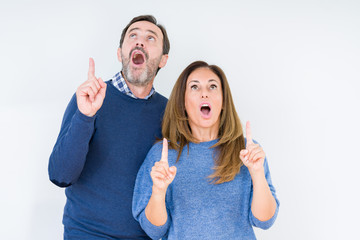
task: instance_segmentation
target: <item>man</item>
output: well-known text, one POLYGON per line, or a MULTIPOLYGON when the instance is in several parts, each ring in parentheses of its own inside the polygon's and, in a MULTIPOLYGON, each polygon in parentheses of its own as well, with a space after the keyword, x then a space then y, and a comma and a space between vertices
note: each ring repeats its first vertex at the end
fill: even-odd
POLYGON ((149 15, 144 15, 133 18, 122 32, 119 48, 117 54, 119 60, 122 64, 122 71, 118 73, 110 80, 105 83, 102 79, 95 76, 95 67, 94 60, 90 58, 89 65, 88 80, 81 84, 69 104, 65 112, 60 132, 49 161, 49 177, 52 182, 61 187, 66 187, 67 202, 65 206, 63 219, 64 229, 64 239, 149 239, 138 223, 132 216, 131 210, 133 190, 137 172, 156 138, 161 138, 161 122, 167 99, 155 91, 153 87, 153 81, 158 70, 166 65, 170 45, 166 31, 163 26, 159 25, 154 17, 149 15))

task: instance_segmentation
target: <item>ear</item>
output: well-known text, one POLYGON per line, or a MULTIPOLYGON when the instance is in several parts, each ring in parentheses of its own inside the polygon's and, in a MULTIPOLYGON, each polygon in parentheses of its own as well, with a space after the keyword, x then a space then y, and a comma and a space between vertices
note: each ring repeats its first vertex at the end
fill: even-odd
POLYGON ((168 54, 164 54, 163 56, 162 54, 161 60, 159 64, 159 68, 162 68, 166 65, 168 57, 168 54))
POLYGON ((117 55, 119 62, 122 62, 121 53, 121 48, 118 48, 117 53, 117 55))

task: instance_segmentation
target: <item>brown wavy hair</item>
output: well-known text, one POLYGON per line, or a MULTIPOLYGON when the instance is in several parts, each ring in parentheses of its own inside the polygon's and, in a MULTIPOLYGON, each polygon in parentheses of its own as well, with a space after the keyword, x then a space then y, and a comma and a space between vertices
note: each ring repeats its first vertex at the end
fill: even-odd
POLYGON ((220 114, 220 120, 218 136, 219 141, 210 148, 216 148, 216 152, 214 166, 214 172, 209 177, 212 183, 218 184, 226 182, 232 181, 240 171, 240 168, 243 164, 239 157, 240 150, 245 149, 245 145, 244 136, 241 123, 236 111, 227 79, 221 68, 215 65, 210 65, 203 61, 196 61, 187 66, 180 75, 175 84, 166 107, 162 124, 162 133, 164 137, 171 141, 169 147, 178 151, 177 162, 186 144, 189 148, 189 142, 199 143, 199 141, 194 138, 189 125, 188 118, 185 107, 185 99, 186 83, 190 74, 197 69, 202 68, 206 68, 210 70, 218 76, 222 84, 223 102, 223 108, 220 114))

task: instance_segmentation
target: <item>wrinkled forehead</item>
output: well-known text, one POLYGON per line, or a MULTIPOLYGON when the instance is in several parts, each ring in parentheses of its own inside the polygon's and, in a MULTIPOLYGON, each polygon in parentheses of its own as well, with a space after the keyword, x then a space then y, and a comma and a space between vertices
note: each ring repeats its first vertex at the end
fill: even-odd
POLYGON ((130 25, 126 33, 127 36, 130 32, 136 31, 140 31, 145 32, 152 33, 158 37, 158 38, 163 39, 163 35, 161 30, 159 27, 152 23, 147 21, 139 21, 130 25))
POLYGON ((200 67, 191 72, 186 81, 188 83, 192 81, 205 82, 213 81, 218 82, 221 84, 221 81, 217 74, 213 72, 210 68, 204 67, 200 67))

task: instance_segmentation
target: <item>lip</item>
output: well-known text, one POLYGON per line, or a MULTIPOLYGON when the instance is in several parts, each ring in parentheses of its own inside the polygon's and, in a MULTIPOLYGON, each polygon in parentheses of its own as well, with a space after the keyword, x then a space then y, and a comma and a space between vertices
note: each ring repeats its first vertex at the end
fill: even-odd
POLYGON ((135 50, 132 50, 130 58, 131 59, 131 63, 137 66, 139 66, 143 65, 146 61, 146 56, 143 52, 143 51, 137 49, 133 49, 135 50), (133 59, 133 58, 135 54, 139 54, 142 55, 142 56, 144 60, 145 61, 141 64, 135 64, 132 59, 133 59))
POLYGON ((202 118, 207 119, 211 118, 212 112, 212 108, 210 103, 208 102, 202 102, 201 104, 200 102, 199 108, 200 114, 202 118), (209 114, 206 115, 202 113, 204 112, 201 111, 201 107, 205 104, 207 104, 209 106, 210 110, 209 114))

